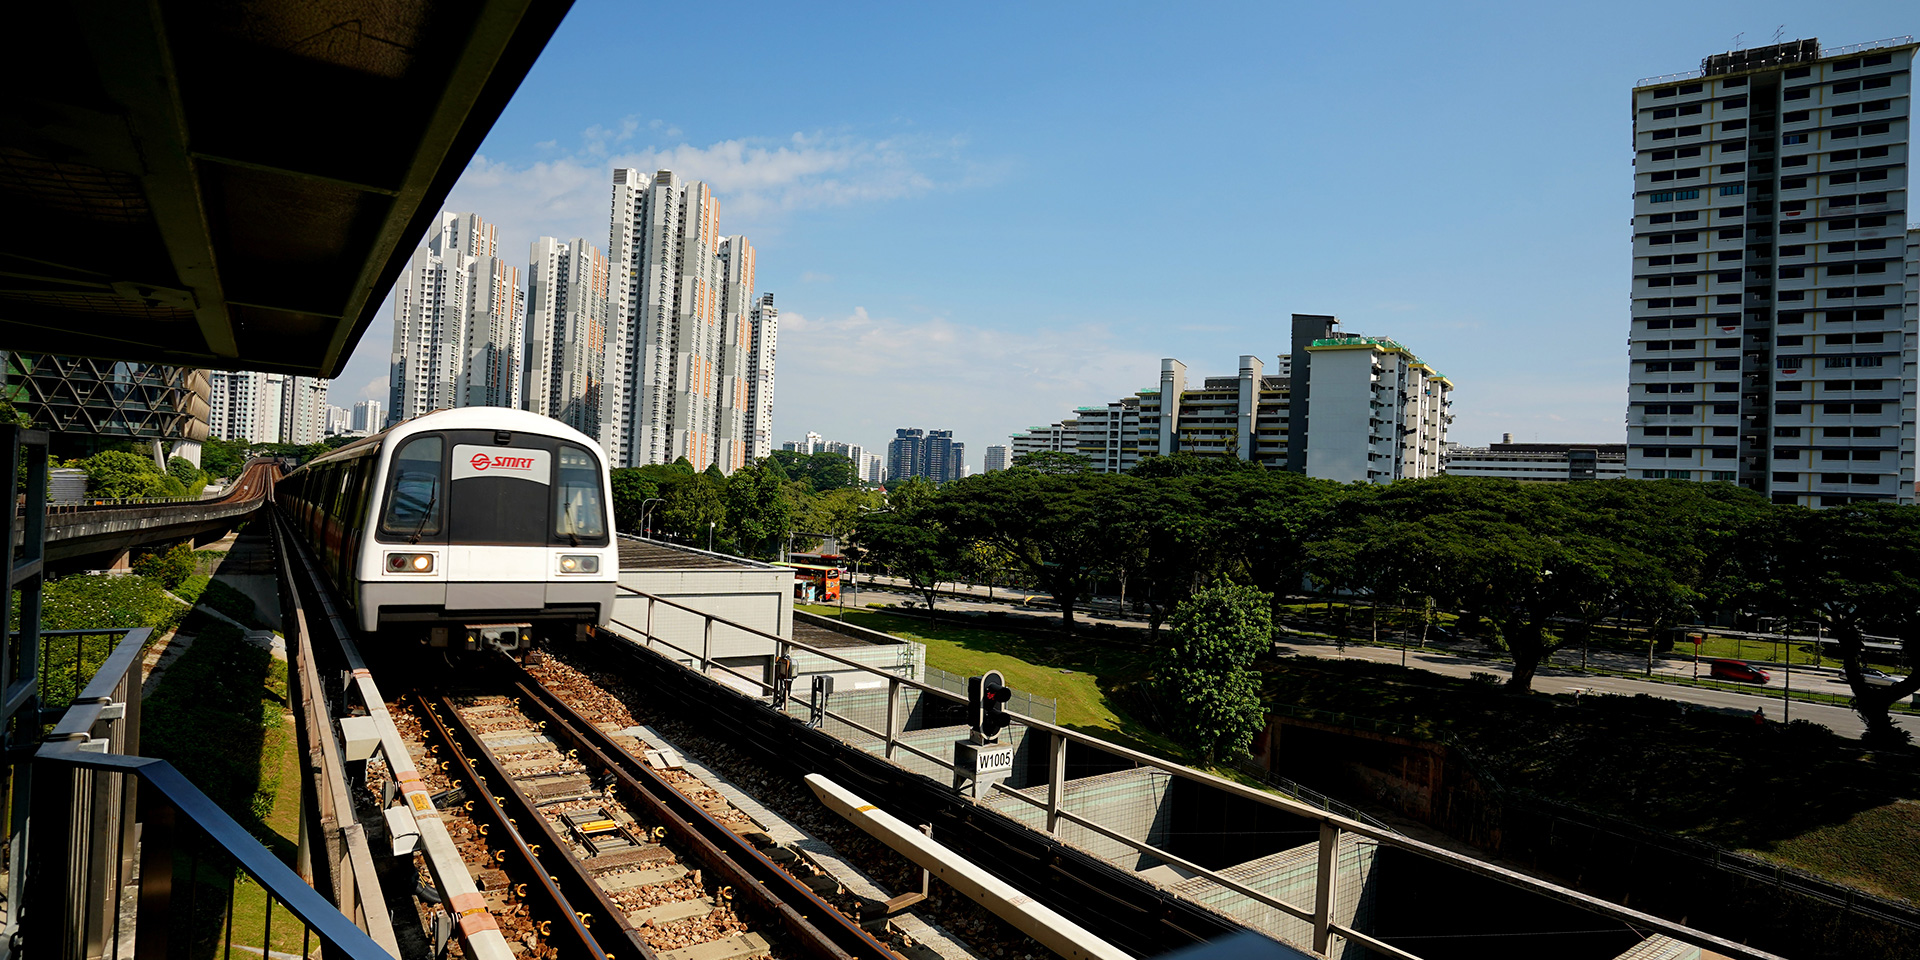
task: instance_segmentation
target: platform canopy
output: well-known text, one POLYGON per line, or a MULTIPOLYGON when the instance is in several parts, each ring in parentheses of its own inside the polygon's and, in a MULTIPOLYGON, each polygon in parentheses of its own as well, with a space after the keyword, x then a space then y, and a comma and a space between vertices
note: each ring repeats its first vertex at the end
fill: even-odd
POLYGON ((567 11, 570 0, 45 0, 11 7, 0 54, 0 349, 325 376, 338 374, 453 185, 567 11))

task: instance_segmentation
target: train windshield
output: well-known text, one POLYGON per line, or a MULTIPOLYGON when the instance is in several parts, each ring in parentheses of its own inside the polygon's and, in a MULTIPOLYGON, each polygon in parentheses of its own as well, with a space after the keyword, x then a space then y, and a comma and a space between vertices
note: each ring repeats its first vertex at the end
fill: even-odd
POLYGON ((394 458, 392 468, 392 493, 382 520, 382 533, 398 537, 438 535, 446 499, 441 493, 443 442, 439 436, 422 436, 408 442, 394 458))
POLYGON ((548 544, 550 536, 543 518, 553 482, 553 453, 547 448, 455 443, 450 462, 453 483, 450 528, 453 543, 511 545, 548 544))
POLYGON ((558 537, 571 540, 603 540, 607 534, 601 498, 601 486, 595 457, 583 448, 564 444, 559 447, 555 528, 558 537))

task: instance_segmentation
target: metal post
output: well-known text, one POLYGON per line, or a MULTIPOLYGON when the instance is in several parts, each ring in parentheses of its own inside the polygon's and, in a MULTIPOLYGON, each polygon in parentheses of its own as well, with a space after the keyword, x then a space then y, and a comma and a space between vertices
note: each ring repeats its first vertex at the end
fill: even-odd
POLYGON ((1049 765, 1047 815, 1047 831, 1057 836, 1062 802, 1064 798, 1066 755, 1067 740, 1059 735, 1051 735, 1049 746, 1049 765))
POLYGON ((895 676, 889 678, 889 698, 887 704, 886 738, 884 750, 884 758, 892 761, 895 744, 902 727, 899 708, 900 702, 900 679, 895 676))
POLYGON ((645 634, 648 648, 652 649, 654 635, 652 629, 652 623, 655 604, 655 598, 651 595, 647 595, 646 623, 645 634))
POLYGON ((176 838, 175 822, 176 811, 157 789, 143 783, 141 787, 141 875, 135 937, 135 960, 164 960, 168 955, 169 906, 173 884, 173 849, 176 838))
POLYGON ((1330 949, 1332 918, 1338 858, 1338 846, 1339 829, 1332 824, 1323 822, 1320 826, 1320 833, 1314 916, 1313 948, 1317 953, 1328 954, 1330 949))
POLYGON ((710 652, 713 633, 714 620, 710 615, 704 622, 703 645, 701 655, 701 672, 703 676, 710 675, 710 652))
POLYGON ((1787 646, 1787 654, 1785 662, 1785 673, 1783 695, 1783 724, 1790 722, 1791 696, 1791 647, 1790 642, 1787 646))

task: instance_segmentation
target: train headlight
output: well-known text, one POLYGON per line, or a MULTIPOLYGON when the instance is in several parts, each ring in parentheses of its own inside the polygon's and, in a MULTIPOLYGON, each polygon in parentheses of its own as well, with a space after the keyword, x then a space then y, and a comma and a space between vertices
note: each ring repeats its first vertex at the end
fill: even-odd
POLYGON ((562 555, 559 564, 560 572, 564 574, 598 574, 600 561, 599 556, 589 555, 562 555))
POLYGON ((431 573, 434 568, 434 555, 425 553, 389 553, 387 557, 387 573, 431 573))

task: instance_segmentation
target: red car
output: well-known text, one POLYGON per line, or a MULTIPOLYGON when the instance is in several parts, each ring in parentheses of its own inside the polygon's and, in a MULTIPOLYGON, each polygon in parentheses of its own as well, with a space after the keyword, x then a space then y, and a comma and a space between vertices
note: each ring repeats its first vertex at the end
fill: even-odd
POLYGON ((1710 674, 1713 678, 1766 685, 1770 680, 1770 674, 1766 671, 1737 660, 1716 659, 1711 661, 1710 674))

